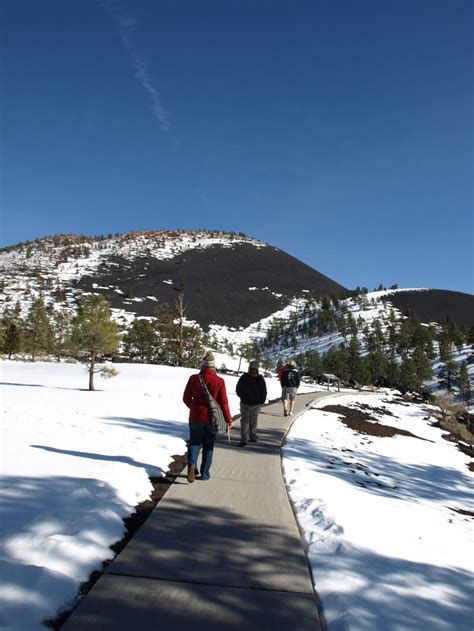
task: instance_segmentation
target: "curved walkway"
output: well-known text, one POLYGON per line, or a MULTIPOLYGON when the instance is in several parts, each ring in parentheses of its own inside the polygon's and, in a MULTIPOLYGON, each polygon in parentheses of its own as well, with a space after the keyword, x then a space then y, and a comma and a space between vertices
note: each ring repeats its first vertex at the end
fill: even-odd
MULTIPOLYGON (((317 631, 322 629, 308 565, 298 527, 288 497, 281 470, 281 445, 293 417, 283 417, 281 401, 263 407, 259 419, 259 442, 238 448, 240 432, 238 422, 233 426, 231 443, 221 436, 216 444, 210 481, 188 484, 184 469, 141 528, 114 561, 62 627, 67 631, 88 631, 92 629, 126 631, 132 629, 170 631, 189 629, 196 631, 215 631, 225 629, 256 631, 279 629, 287 631, 317 631)), ((333 393, 299 394, 295 408, 296 416, 315 400, 333 393)))

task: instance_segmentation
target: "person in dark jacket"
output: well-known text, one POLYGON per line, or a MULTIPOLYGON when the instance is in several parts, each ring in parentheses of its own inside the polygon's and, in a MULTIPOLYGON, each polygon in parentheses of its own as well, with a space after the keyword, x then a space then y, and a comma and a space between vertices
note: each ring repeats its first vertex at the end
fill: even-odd
POLYGON ((210 409, 198 375, 202 376, 212 397, 216 400, 221 407, 229 429, 232 423, 232 418, 229 408, 225 384, 224 380, 215 373, 215 361, 213 353, 208 351, 202 360, 200 373, 192 375, 189 379, 183 394, 183 401, 190 410, 189 417, 190 436, 188 446, 188 470, 187 479, 189 483, 193 483, 198 469, 197 462, 202 447, 202 457, 200 471, 200 480, 206 480, 210 479, 210 469, 212 462, 214 445, 216 437, 212 430, 210 409))
POLYGON ((280 380, 282 388, 282 399, 284 411, 284 416, 293 415, 294 404, 300 383, 300 376, 298 371, 296 362, 292 359, 285 367, 281 373, 281 377, 280 380))
POLYGON ((261 407, 265 403, 267 396, 267 390, 265 380, 259 373, 259 366, 258 361, 254 360, 249 363, 249 370, 240 377, 237 383, 236 392, 241 401, 240 405, 241 417, 240 423, 241 427, 241 441, 238 446, 244 447, 249 442, 255 442, 258 440, 257 431, 258 417, 261 407))

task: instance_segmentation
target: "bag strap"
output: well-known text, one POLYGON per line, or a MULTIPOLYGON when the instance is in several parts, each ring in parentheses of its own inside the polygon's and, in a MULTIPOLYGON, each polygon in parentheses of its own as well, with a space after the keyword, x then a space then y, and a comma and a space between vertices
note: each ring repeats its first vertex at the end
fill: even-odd
POLYGON ((203 377, 199 373, 198 377, 202 388, 206 397, 208 403, 209 403, 211 399, 211 395, 203 377))

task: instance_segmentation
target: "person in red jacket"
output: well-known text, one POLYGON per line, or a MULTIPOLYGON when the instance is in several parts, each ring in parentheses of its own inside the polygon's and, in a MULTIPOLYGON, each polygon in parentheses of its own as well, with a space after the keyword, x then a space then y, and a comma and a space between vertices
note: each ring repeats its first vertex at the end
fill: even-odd
POLYGON ((192 375, 189 379, 183 394, 183 401, 190 410, 189 417, 190 436, 188 446, 188 471, 187 478, 190 483, 194 482, 198 468, 197 463, 202 447, 202 457, 200 471, 200 480, 206 480, 210 479, 210 469, 212 462, 214 445, 216 437, 212 430, 210 411, 205 394, 198 379, 200 374, 203 378, 211 395, 220 404, 229 429, 232 423, 232 418, 229 408, 225 384, 224 380, 215 373, 215 361, 213 353, 208 351, 202 360, 200 373, 192 375))

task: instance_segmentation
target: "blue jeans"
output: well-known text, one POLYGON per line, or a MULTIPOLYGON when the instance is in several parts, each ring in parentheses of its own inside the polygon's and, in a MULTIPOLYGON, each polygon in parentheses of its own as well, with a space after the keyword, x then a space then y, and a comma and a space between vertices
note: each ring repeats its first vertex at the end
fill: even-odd
POLYGON ((188 466, 192 465, 197 469, 197 463, 201 447, 203 451, 200 472, 202 481, 210 478, 210 468, 212 463, 214 444, 216 439, 216 435, 212 431, 211 423, 190 423, 190 436, 188 448, 188 466))

